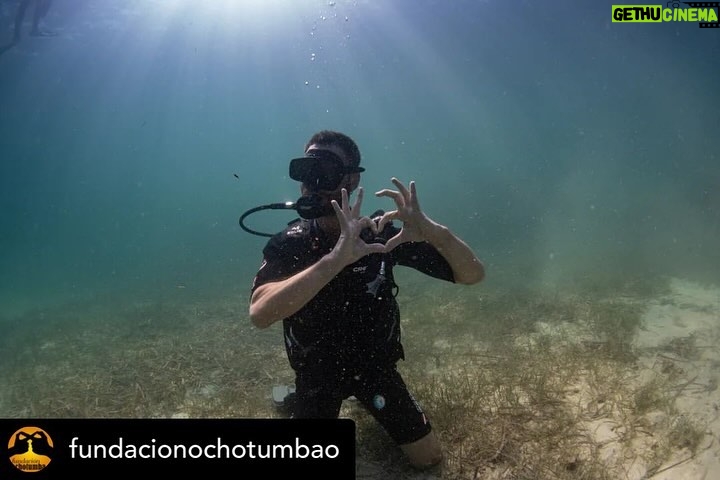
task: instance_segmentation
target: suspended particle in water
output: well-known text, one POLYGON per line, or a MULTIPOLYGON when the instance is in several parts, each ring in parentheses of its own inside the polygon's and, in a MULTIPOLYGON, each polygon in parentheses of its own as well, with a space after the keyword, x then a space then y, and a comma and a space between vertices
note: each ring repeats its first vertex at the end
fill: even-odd
POLYGON ((380 410, 384 407, 386 402, 385 401, 384 397, 382 395, 376 394, 373 399, 373 403, 374 407, 378 410, 380 410))

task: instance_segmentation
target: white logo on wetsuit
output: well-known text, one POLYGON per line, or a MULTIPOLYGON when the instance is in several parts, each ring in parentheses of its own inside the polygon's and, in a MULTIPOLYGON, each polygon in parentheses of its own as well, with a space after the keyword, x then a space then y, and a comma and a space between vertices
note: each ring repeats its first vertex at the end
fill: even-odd
POLYGON ((303 226, 299 224, 292 227, 287 231, 287 235, 289 236, 293 236, 301 234, 303 231, 303 226))

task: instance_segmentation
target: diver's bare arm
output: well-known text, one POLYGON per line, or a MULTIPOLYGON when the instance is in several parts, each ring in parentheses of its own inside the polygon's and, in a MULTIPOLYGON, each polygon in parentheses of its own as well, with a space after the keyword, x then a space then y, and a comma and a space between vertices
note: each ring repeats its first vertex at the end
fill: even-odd
POLYGON ((281 281, 265 284, 257 288, 252 295, 250 305, 250 316, 253 323, 260 328, 265 328, 277 321, 294 314, 308 302, 346 266, 371 253, 382 253, 386 247, 381 244, 367 244, 360 238, 360 234, 365 227, 377 232, 375 223, 368 217, 359 215, 364 191, 360 187, 354 206, 350 209, 347 189, 341 189, 342 207, 335 200, 331 201, 340 226, 340 233, 337 243, 331 252, 324 256, 316 263, 293 276, 281 281))
POLYGON ((397 210, 385 213, 380 219, 378 229, 382 231, 386 223, 395 219, 403 221, 403 227, 399 233, 387 241, 386 247, 388 251, 405 242, 427 241, 435 247, 443 256, 452 268, 455 282, 463 284, 472 284, 480 282, 484 277, 484 266, 466 243, 456 236, 446 227, 433 221, 422 211, 418 199, 415 182, 411 181, 408 188, 394 176, 391 181, 398 187, 397 191, 386 189, 377 192, 376 196, 384 196, 392 198, 396 204, 397 210))
POLYGON ((313 265, 289 278, 281 281, 273 282, 262 285, 253 292, 250 303, 250 317, 254 325, 260 328, 266 328, 274 323, 295 313, 309 301, 345 267, 344 263, 331 252, 313 265))
POLYGON ((433 221, 427 218, 422 227, 422 232, 425 240, 436 248, 447 261, 452 268, 455 282, 462 284, 474 284, 480 282, 484 277, 485 273, 483 264, 465 242, 451 232, 448 228, 433 221))

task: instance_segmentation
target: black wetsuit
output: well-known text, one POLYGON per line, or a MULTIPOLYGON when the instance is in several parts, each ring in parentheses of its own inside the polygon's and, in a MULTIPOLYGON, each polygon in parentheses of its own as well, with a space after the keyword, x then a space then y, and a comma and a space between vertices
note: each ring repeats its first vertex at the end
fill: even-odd
MULTIPOLYGON (((401 445, 422 438, 431 428, 420 408, 410 394, 395 367, 396 362, 404 357, 401 341, 400 318, 393 272, 394 265, 408 266, 431 276, 449 281, 454 281, 451 267, 435 248, 425 242, 403 243, 387 254, 371 254, 346 267, 301 309, 283 321, 285 345, 290 364, 296 373, 297 402, 294 417, 337 417, 343 399, 354 394, 401 445)), ((253 283, 253 291, 262 284, 285 279, 309 267, 333 249, 334 245, 313 220, 298 220, 270 239, 263 251, 264 259, 253 283)), ((367 242, 385 242, 400 231, 397 227, 388 223, 376 238, 368 228, 361 237, 367 242)))

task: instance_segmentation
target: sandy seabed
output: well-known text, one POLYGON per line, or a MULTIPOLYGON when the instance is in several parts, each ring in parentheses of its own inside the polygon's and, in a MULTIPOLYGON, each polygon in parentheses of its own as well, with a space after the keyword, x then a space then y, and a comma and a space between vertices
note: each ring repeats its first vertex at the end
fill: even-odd
MULTIPOLYGON (((652 478, 658 480, 703 480, 720 479, 720 391, 717 386, 720 379, 720 289, 705 287, 691 282, 672 280, 671 293, 650 303, 644 315, 644 327, 637 339, 637 346, 643 351, 653 351, 660 346, 675 345, 674 354, 648 355, 640 357, 639 366, 651 371, 661 363, 663 368, 677 368, 681 370, 684 380, 677 385, 675 402, 678 410, 693 420, 705 430, 705 435, 694 456, 682 451, 677 453, 653 477, 646 477, 642 467, 629 467, 627 479, 652 478)), ((652 448, 652 442, 647 442, 643 448, 652 448)), ((609 440, 613 439, 611 434, 604 432, 609 440)))
MULTIPOLYGON (((720 288, 677 279, 670 279, 669 291, 656 297, 643 300, 641 327, 633 341, 633 350, 640 353, 628 370, 607 376, 624 382, 623 391, 635 395, 634 402, 608 398, 599 399, 598 388, 587 388, 593 380, 582 374, 573 383, 563 401, 567 409, 584 412, 575 428, 582 431, 586 442, 593 445, 598 460, 608 466, 601 478, 632 480, 703 480, 720 479, 720 332, 720 288), (638 415, 637 411, 646 390, 648 406, 638 415), (660 402, 659 394, 647 386, 656 386, 664 397, 660 402)), ((568 466, 560 477, 556 471, 526 470, 500 461, 486 468, 475 468, 458 475, 457 468, 449 472, 445 465, 432 471, 411 473, 408 469, 392 478, 413 479, 539 479, 572 478, 595 479, 592 474, 573 474, 568 466)), ((574 325, 540 324, 539 330, 558 338, 572 337, 579 344, 591 345, 594 341, 574 325)), ((388 466, 358 458, 358 478, 370 480, 386 478, 388 466)), ((607 397, 623 395, 607 386, 607 397)))
MULTIPOLYGON (((632 336, 632 360, 615 361, 598 353, 608 342, 587 328, 597 312, 594 299, 577 302, 544 300, 519 309, 510 302, 505 309, 484 310, 488 298, 449 299, 442 293, 423 307, 408 309, 402 324, 408 360, 401 365, 421 404, 427 409, 447 454, 444 464, 428 472, 417 472, 406 466, 399 451, 353 402, 346 402, 340 414, 356 419, 358 426, 357 479, 464 479, 720 480, 720 288, 672 278, 663 292, 621 300, 640 305, 640 327, 632 336), (508 345, 523 358, 503 358, 503 353, 473 336, 478 325, 467 325, 469 316, 500 315, 499 325, 530 318, 508 345), (520 367, 512 386, 492 372, 520 367), (522 389, 526 380, 548 390, 536 399, 531 389, 522 389), (586 364, 575 369, 565 356, 570 351, 586 364), (574 437, 567 444, 562 432, 552 433, 556 425, 574 437)), ((244 301, 190 300, 167 299, 133 303, 77 305, 55 310, 39 310, 0 323, 4 333, 0 347, 5 362, 0 366, 0 416, 14 418, 276 417, 269 396, 273 385, 292 381, 278 327, 259 331, 250 326, 244 301)))

